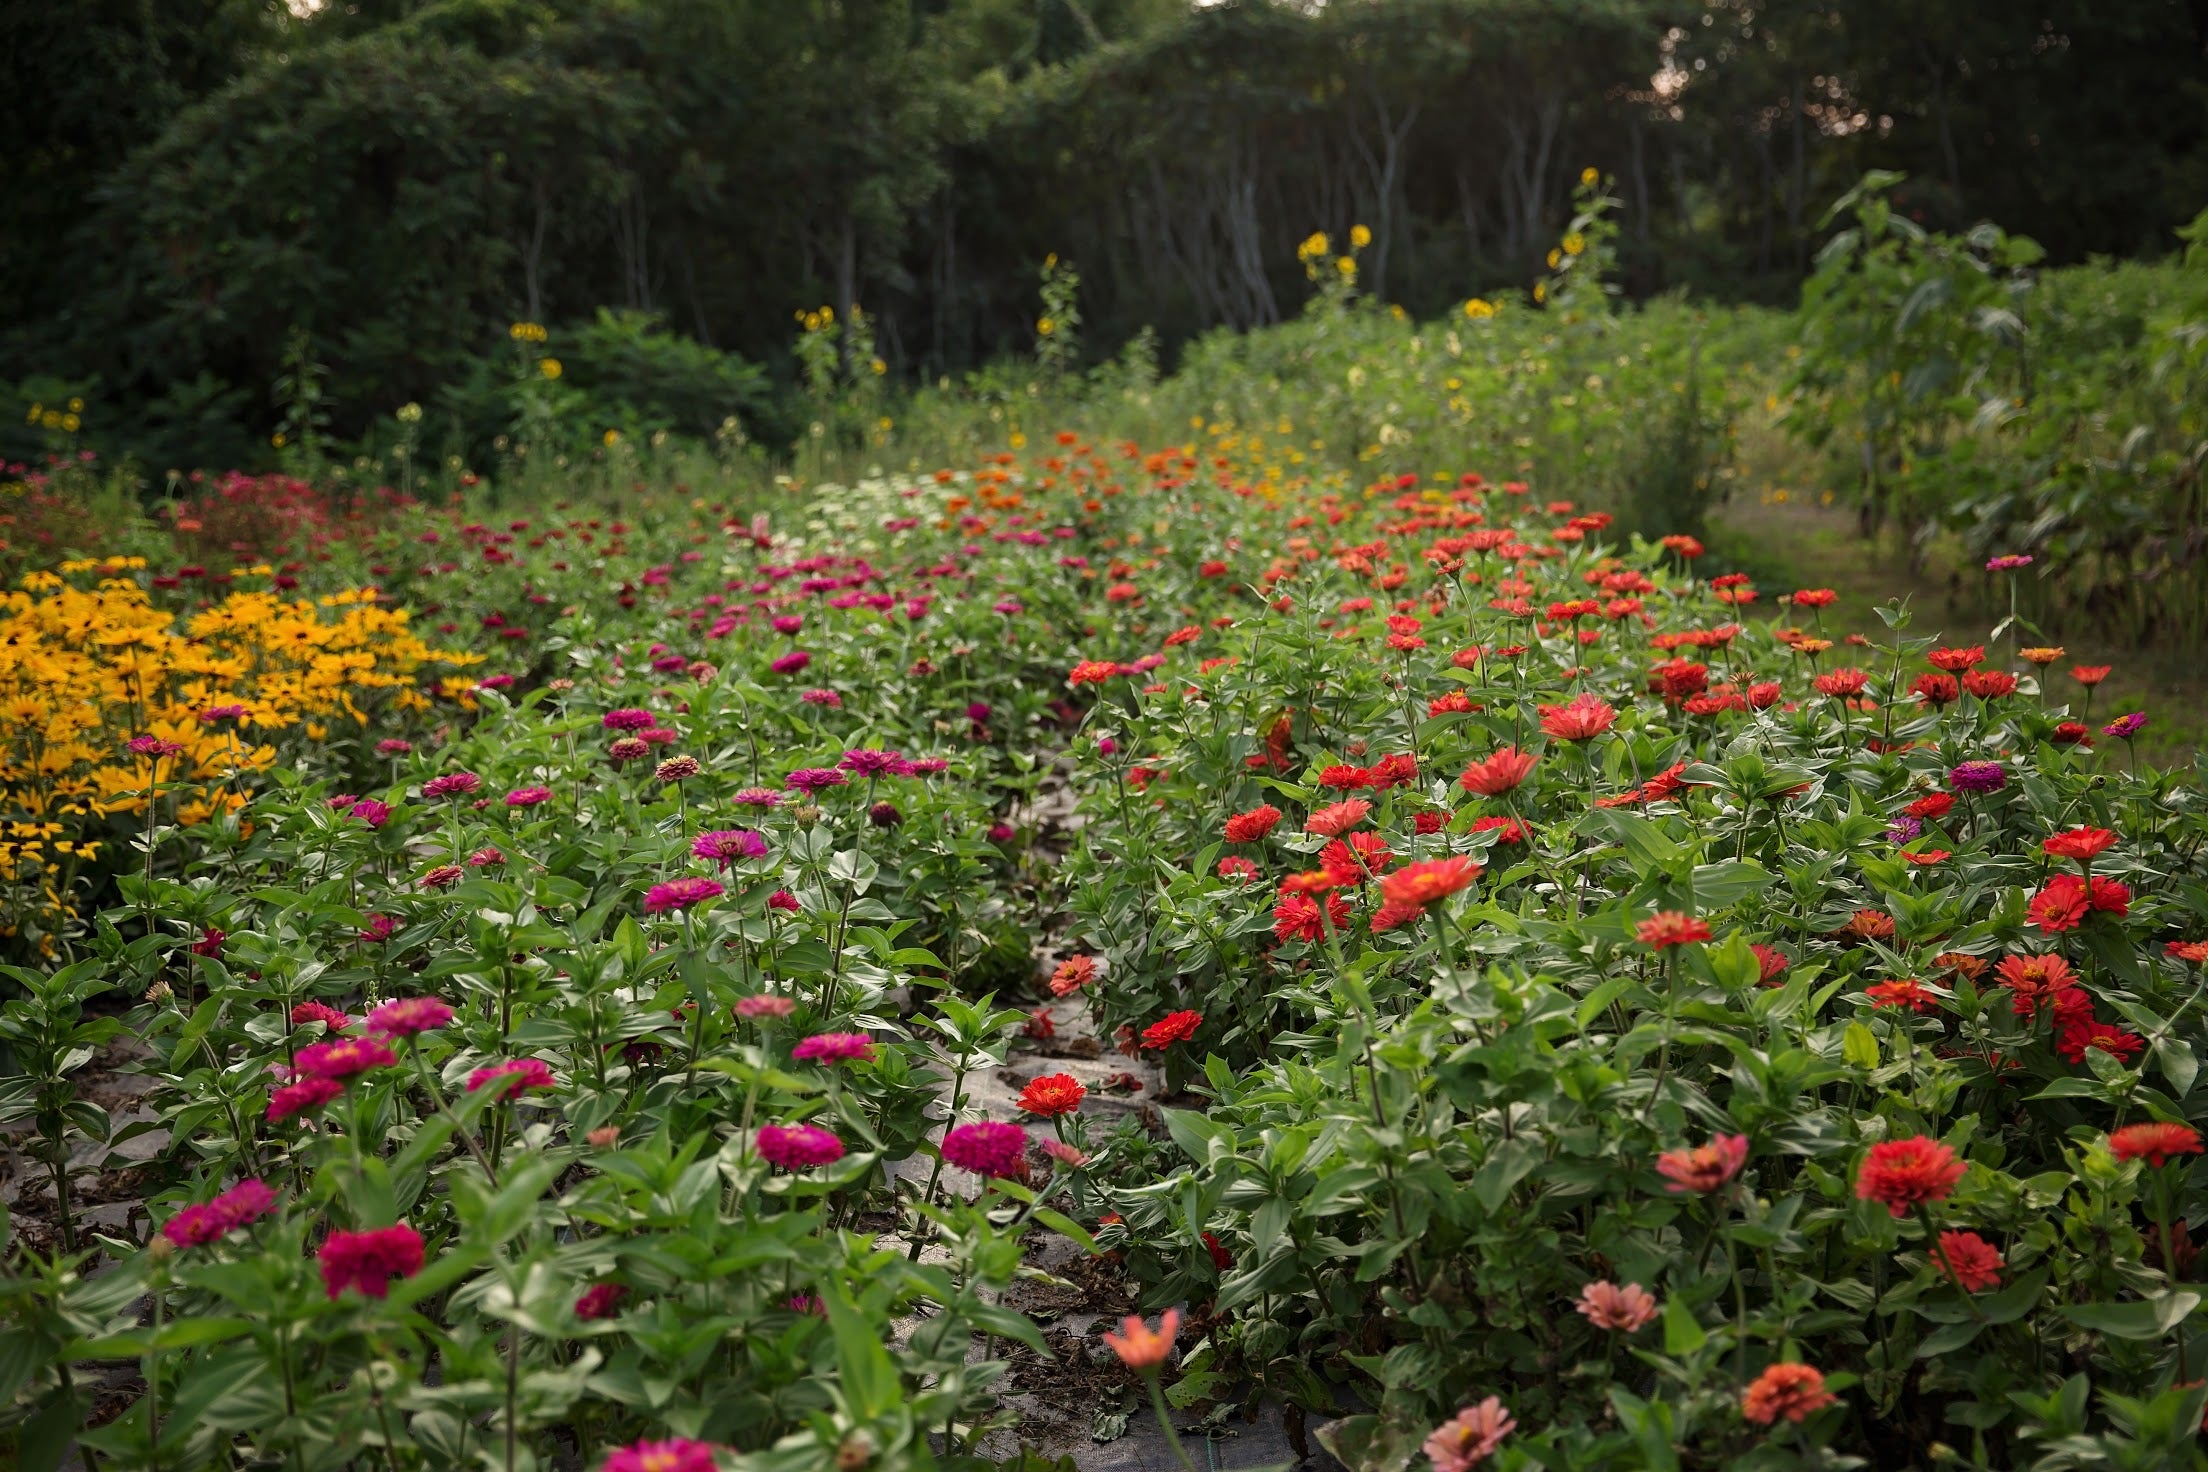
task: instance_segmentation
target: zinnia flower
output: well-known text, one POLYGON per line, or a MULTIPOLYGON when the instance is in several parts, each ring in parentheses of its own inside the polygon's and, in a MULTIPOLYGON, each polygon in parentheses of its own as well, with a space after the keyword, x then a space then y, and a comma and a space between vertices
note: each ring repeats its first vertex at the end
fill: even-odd
POLYGON ((601 721, 603 729, 628 733, 650 728, 656 724, 656 717, 648 710, 637 708, 624 708, 609 711, 602 716, 601 721))
POLYGON ((832 768, 820 769, 805 768, 791 771, 786 778, 786 785, 790 790, 801 791, 809 795, 815 795, 829 788, 847 784, 848 778, 841 772, 832 768))
POLYGON ((343 1093, 343 1085, 331 1078, 310 1076, 282 1086, 273 1091, 266 1113, 267 1122, 277 1123, 326 1104, 343 1093))
POLYGON ((952 1127, 944 1136, 940 1148, 943 1159, 950 1164, 989 1178, 1005 1177, 1017 1173, 1025 1157, 1027 1134, 1021 1126, 1004 1122, 982 1121, 952 1127))
POLYGON ((527 1058, 507 1061, 474 1070, 468 1077, 466 1089, 471 1094, 496 1085, 494 1097, 507 1101, 517 1099, 526 1090, 543 1089, 548 1090, 555 1087, 555 1080, 547 1064, 538 1059, 527 1058))
POLYGON ((645 1439, 615 1450, 604 1463, 601 1472, 715 1472, 715 1444, 683 1438, 671 1438, 662 1440, 645 1439))
POLYGON ((1066 1114, 1077 1110, 1087 1091, 1078 1080, 1067 1074, 1051 1074, 1037 1077, 1028 1083, 1019 1097, 1017 1106, 1023 1111, 1048 1117, 1066 1114))
POLYGON ((1246 843, 1259 841, 1267 835, 1280 820, 1282 815, 1279 809, 1267 804, 1229 818, 1224 829, 1225 841, 1232 843, 1246 843))
POLYGON ((2129 739, 2147 724, 2147 715, 2135 712, 2121 716, 2101 728, 2105 736, 2129 739))
POLYGON ((2085 863, 2115 845, 2119 836, 2107 829, 2079 827, 2049 837, 2042 842, 2043 851, 2053 857, 2073 859, 2085 863))
POLYGON ((1194 1036, 1202 1021, 1201 1013, 1191 1010, 1179 1010, 1171 1013, 1144 1029, 1141 1035, 1141 1048, 1148 1050, 1162 1050, 1175 1043, 1187 1041, 1194 1036))
POLYGON ((1949 1230, 1938 1233, 1939 1252, 1932 1255, 1934 1263, 1967 1294, 2000 1286, 2000 1272, 2005 1266, 2003 1253, 1974 1232, 1949 1230))
POLYGON ((434 778, 423 785, 422 792, 424 797, 433 800, 448 797, 456 798, 474 793, 480 788, 481 780, 475 773, 463 771, 434 778))
POLYGON ((387 1296, 389 1279, 415 1276, 424 1264, 424 1243, 417 1231, 404 1223, 364 1232, 332 1232, 317 1255, 328 1298, 337 1299, 348 1285, 356 1287, 366 1296, 380 1300, 387 1296))
POLYGON ((1094 958, 1084 955, 1068 957, 1057 965, 1050 979, 1049 986, 1053 996, 1062 998, 1072 994, 1093 980, 1096 974, 1096 964, 1094 958))
POLYGON ((508 808, 528 808, 551 801, 555 795, 550 788, 540 786, 529 786, 515 789, 506 794, 504 801, 508 808))
POLYGON ((1900 978, 1867 986, 1864 991, 1877 1008, 1905 1008, 1919 1014, 1936 1010, 1938 997, 1914 978, 1900 978))
POLYGON ((724 887, 718 882, 704 877, 686 877, 655 884, 648 891, 642 908, 647 917, 682 911, 724 894, 724 887))
POLYGON ((388 1044, 378 1037, 334 1038, 300 1049, 295 1056, 294 1063, 300 1075, 345 1081, 374 1068, 393 1065, 397 1060, 388 1044))
POLYGON ((330 1032, 342 1031, 351 1025, 352 1019, 345 1014, 320 1002, 310 1000, 298 1003, 291 1009, 290 1020, 296 1026, 319 1022, 330 1032))
POLYGON ((1741 1404, 1744 1418, 1753 1424, 1769 1426, 1782 1417, 1797 1424, 1819 1409, 1835 1403, 1836 1397, 1825 1390, 1822 1373, 1806 1364, 1782 1363, 1769 1366, 1744 1391, 1741 1404))
POLYGON ((1462 1472, 1493 1455, 1516 1424, 1497 1397, 1490 1396, 1477 1404, 1461 1409, 1456 1416, 1439 1426, 1426 1438, 1422 1448, 1433 1464, 1434 1472, 1462 1472))
POLYGON ((1703 942, 1712 939, 1712 932, 1704 920, 1675 911, 1661 911, 1637 924, 1636 933, 1640 942, 1660 950, 1692 942, 1703 942))
POLYGON ((1309 815, 1306 824, 1306 831, 1328 837, 1337 837, 1360 824, 1371 810, 1371 804, 1361 799, 1350 799, 1320 809, 1309 815))
POLYGON ((755 1137, 760 1155, 773 1165, 786 1169, 798 1170, 831 1163, 846 1153, 842 1142, 826 1129, 804 1124, 790 1126, 770 1124, 760 1127, 755 1137))
POLYGON ((1576 742, 1587 741, 1609 729, 1615 720, 1616 710, 1591 692, 1583 692, 1568 704, 1539 706, 1542 730, 1554 739, 1576 742))
POLYGON ((863 777, 900 776, 912 775, 912 763, 895 750, 855 749, 846 752, 838 764, 842 769, 863 777))
POLYGON ((2108 1146, 2119 1161, 2145 1160, 2149 1166, 2159 1168, 2176 1156, 2203 1153, 2203 1140, 2195 1129, 2181 1123, 2152 1121, 2125 1126, 2108 1133, 2108 1146))
POLYGON ((733 1006, 734 1015, 749 1019, 777 1018, 789 1016, 796 1009, 793 998, 771 994, 757 994, 740 998, 733 1006))
POLYGON ((1666 1191, 1674 1194, 1690 1192, 1710 1194, 1737 1177, 1749 1156, 1748 1136, 1718 1134, 1703 1146, 1665 1152, 1656 1159, 1656 1170, 1667 1179, 1666 1191))
POLYGON ((1973 761, 1960 764, 1950 771, 1949 780, 1952 787, 1959 791, 1982 795, 1991 794, 2005 787, 2007 780, 2005 769, 1996 761, 1973 761))
POLYGON ((725 866, 743 860, 765 858, 767 851, 766 841, 762 835, 752 830, 715 830, 700 834, 692 844, 692 857, 719 862, 725 866))
POLYGON ((1383 877, 1381 883, 1383 902, 1390 906, 1420 910, 1436 901, 1469 887, 1483 871, 1481 864, 1463 856, 1452 856, 1442 859, 1413 862, 1383 877))
POLYGON ((629 1291, 624 1285, 613 1282, 602 1282, 592 1286, 579 1296, 574 1306, 575 1314, 580 1320, 591 1321, 610 1319, 616 1315, 619 1304, 629 1291))
POLYGON ((1488 797, 1502 796, 1521 785, 1537 763, 1537 755, 1522 752, 1514 747, 1505 747, 1483 760, 1469 765, 1460 776, 1459 783, 1466 790, 1488 797))
POLYGON ((1170 1355, 1178 1332, 1180 1317, 1178 1309, 1168 1309, 1161 1318, 1158 1328, 1153 1331, 1139 1316, 1126 1316, 1119 1333, 1104 1332, 1103 1339, 1124 1365, 1145 1374, 1154 1374, 1170 1355))
POLYGON ((1636 1332, 1657 1317, 1660 1310, 1658 1300, 1639 1284, 1629 1284, 1622 1287, 1613 1282, 1599 1279, 1584 1286, 1576 1305, 1577 1311, 1598 1328, 1626 1333, 1636 1332))
POLYGON ((453 1008, 440 1000, 428 997, 399 998, 383 1004, 368 1013, 367 1024, 368 1031, 389 1036, 412 1036, 421 1032, 445 1026, 454 1015, 453 1008))
POLYGON ((184 1207, 163 1226, 163 1235, 179 1249, 206 1245, 257 1220, 274 1209, 276 1201, 275 1193, 259 1179, 247 1179, 205 1203, 184 1207))
POLYGON ((1860 1199, 1884 1203, 1896 1219, 1907 1214, 1913 1207, 1945 1200, 1968 1168, 1946 1145, 1922 1135, 1874 1144, 1859 1171, 1855 1192, 1860 1199))
POLYGON ((800 1041, 792 1050, 792 1057, 798 1061, 829 1063, 856 1061, 872 1062, 875 1056, 872 1040, 864 1034, 836 1032, 812 1035, 800 1041))

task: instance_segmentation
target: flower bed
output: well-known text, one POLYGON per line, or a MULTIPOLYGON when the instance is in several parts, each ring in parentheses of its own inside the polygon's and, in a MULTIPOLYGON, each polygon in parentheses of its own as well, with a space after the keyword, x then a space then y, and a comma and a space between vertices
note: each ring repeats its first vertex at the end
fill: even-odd
POLYGON ((182 815, 88 885, 54 962, 9 969, 10 1111, 52 1189, 21 1204, 9 1261, 12 1422, 26 1461, 73 1435, 118 1467, 231 1462, 780 1469, 982 1465, 1004 1344, 1046 1345, 1006 1295, 1038 1230, 1109 1256, 1152 1312, 1107 1342, 1170 1419, 1283 1400, 1359 1472, 1500 1467, 2191 1465, 2208 1385, 2192 1276, 2206 939, 2199 789, 2125 759, 2137 716, 2073 720, 2059 654, 1919 638, 1898 613, 1866 637, 1814 588, 1777 600, 1703 568, 1693 539, 1617 547, 1604 517, 1473 476, 1358 486, 1248 459, 1088 445, 1069 435, 1029 459, 822 491, 801 509, 651 501, 620 524, 580 514, 495 529, 408 507, 297 575, 388 583, 488 655, 443 703, 351 742, 268 721, 268 759, 222 767, 241 811, 182 815), (1028 1063, 1016 1110, 977 1111, 975 1083, 1081 1007, 1125 1054, 1157 1062, 1170 1098, 1107 1127, 1078 1077, 1028 1063), (71 1190, 114 1126, 71 1077, 127 1031, 162 1135, 141 1207, 80 1213, 71 1190), (101 1366, 129 1382, 119 1405, 93 1396, 101 1366))

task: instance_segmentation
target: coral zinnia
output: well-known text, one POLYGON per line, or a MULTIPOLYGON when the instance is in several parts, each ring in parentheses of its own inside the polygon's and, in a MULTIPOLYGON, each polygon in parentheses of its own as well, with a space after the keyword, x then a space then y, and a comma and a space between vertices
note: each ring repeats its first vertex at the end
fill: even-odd
POLYGON ((1939 1252, 1933 1255, 1934 1264, 1968 1294, 2000 1286, 2000 1272, 2005 1266, 2003 1253, 1974 1232, 1949 1230, 1938 1233, 1939 1252))
POLYGON ((1371 809, 1370 803, 1360 799, 1351 799, 1327 806, 1311 813, 1306 822, 1306 831, 1328 837, 1337 837, 1362 822, 1371 809))
POLYGON ((1437 1472, 1463 1472, 1494 1454, 1504 1439, 1515 1427, 1514 1421, 1497 1397, 1489 1396, 1477 1404, 1464 1408, 1429 1434, 1422 1447, 1437 1472))
POLYGON ((1741 1404, 1743 1417, 1753 1424, 1769 1426, 1782 1417, 1797 1424, 1814 1412, 1834 1403, 1837 1398, 1824 1389, 1824 1376, 1812 1366, 1796 1363, 1780 1363, 1769 1366, 1744 1391, 1741 1404))
POLYGON ((1167 1309, 1156 1330, 1151 1330, 1141 1317, 1126 1316, 1119 1333, 1105 1332, 1102 1339, 1126 1366, 1144 1373, 1155 1372, 1170 1355, 1178 1332, 1180 1317, 1178 1309, 1167 1309))
POLYGON ((1873 1146, 1859 1171, 1855 1190, 1859 1199, 1885 1204, 1894 1218, 1904 1217, 1913 1207, 1946 1199, 1968 1168, 1948 1146, 1923 1135, 1903 1139, 1886 1141, 1873 1146))
POLYGON ((1077 991, 1094 979, 1096 972, 1096 963, 1093 957, 1077 954, 1062 961, 1053 972, 1049 984, 1053 996, 1063 998, 1077 991))
POLYGON ((1469 765, 1460 776, 1458 783, 1467 790, 1488 797, 1502 796, 1521 785, 1537 763, 1538 756, 1505 746, 1484 760, 1469 765))
POLYGON ((1656 1161, 1656 1170, 1667 1179, 1666 1191, 1676 1194, 1692 1191, 1707 1194, 1715 1191, 1736 1177, 1745 1164, 1749 1151, 1749 1139, 1744 1135, 1717 1134, 1704 1146, 1665 1152, 1656 1161))
POLYGON ((1017 1101, 1018 1107, 1026 1112, 1046 1116, 1062 1115, 1077 1110, 1087 1091, 1078 1080, 1067 1074, 1051 1074, 1037 1077, 1027 1084, 1017 1101))
POLYGON ((2117 1159, 2124 1161, 2143 1159, 2152 1167, 2160 1167, 2177 1155, 2203 1153, 2203 1142, 2199 1133, 2190 1126, 2169 1122, 2142 1122, 2110 1131, 2107 1144, 2117 1159))
POLYGON ((1587 741, 1609 729, 1616 719, 1616 710, 1591 692, 1583 692, 1568 704, 1539 706, 1540 720, 1543 731, 1554 739, 1576 742, 1587 741))
POLYGON ((1661 911, 1637 924, 1636 933, 1640 942, 1661 950, 1692 942, 1709 941, 1713 936, 1707 923, 1698 918, 1674 911, 1661 911))
POLYGON ((1630 1334, 1637 1331, 1655 1318, 1659 1312, 1658 1300, 1638 1284, 1619 1285, 1606 1279, 1587 1283, 1576 1304, 1577 1311, 1596 1327, 1630 1334))
POLYGON ((1871 985, 1864 989, 1876 1008, 1906 1008, 1914 1012, 1923 1013, 1935 1010, 1939 998, 1914 978, 1901 978, 1871 985))
POLYGON ((2079 827, 2049 837, 2042 842, 2043 852, 2055 857, 2074 859, 2082 862, 2090 860, 2116 844, 2119 835, 2110 830, 2086 827, 2079 827))

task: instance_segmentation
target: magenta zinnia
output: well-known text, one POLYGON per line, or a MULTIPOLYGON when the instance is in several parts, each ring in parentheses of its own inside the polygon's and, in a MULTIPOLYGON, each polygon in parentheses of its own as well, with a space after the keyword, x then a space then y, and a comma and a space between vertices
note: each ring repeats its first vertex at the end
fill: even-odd
POLYGON ((347 1286, 357 1287, 365 1296, 381 1300, 387 1296, 389 1279, 411 1277, 421 1270, 424 1260, 424 1241, 414 1229, 404 1223, 365 1232, 332 1232, 317 1255, 328 1298, 337 1299, 347 1286))
POLYGON ((798 1170, 831 1163, 845 1154, 843 1143, 832 1132, 816 1126, 767 1124, 757 1130, 756 1141, 760 1155, 771 1164, 786 1169, 798 1170))
POLYGON ((643 907, 645 915, 654 916, 681 911, 724 894, 724 888, 718 881, 701 877, 686 877, 653 885, 647 893, 643 907))
POLYGON ((498 1085, 495 1097, 509 1101, 517 1098, 525 1091, 535 1089, 552 1089, 556 1084, 548 1065, 538 1059, 526 1058, 507 1061, 477 1069, 470 1074, 466 1086, 468 1092, 473 1093, 498 1085))
POLYGON ((983 1121, 953 1127, 943 1138, 941 1152, 944 1160, 955 1166, 992 1178, 1015 1174, 1025 1155, 1027 1136, 1023 1127, 1005 1122, 983 1121))
POLYGON ((276 1199, 273 1191, 258 1179, 248 1179, 205 1203, 184 1207, 163 1226, 163 1235, 178 1248, 205 1245, 258 1219, 274 1209, 276 1199))

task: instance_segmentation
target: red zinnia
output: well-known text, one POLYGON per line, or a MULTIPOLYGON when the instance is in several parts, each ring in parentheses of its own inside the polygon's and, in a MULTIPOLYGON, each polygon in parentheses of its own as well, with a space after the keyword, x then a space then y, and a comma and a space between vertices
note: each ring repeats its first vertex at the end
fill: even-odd
POLYGON ((1350 799, 1320 809, 1310 814, 1306 823, 1306 831, 1328 837, 1336 837, 1360 824, 1371 810, 1371 804, 1361 799, 1350 799))
POLYGON ((1856 1188, 1858 1198, 1887 1205, 1893 1218, 1903 1217, 1914 1206, 1945 1200, 1968 1168, 1947 1145, 1920 1135, 1903 1139, 1886 1141, 1873 1146, 1859 1171, 1856 1188))
POLYGON ((1190 1009, 1171 1013, 1142 1031, 1140 1045, 1143 1049, 1162 1050, 1175 1043, 1186 1041, 1193 1037, 1202 1021, 1201 1014, 1190 1009))
POLYGON ((2107 1144, 2120 1161, 2143 1159, 2152 1167, 2160 1167, 2177 1155, 2204 1153, 2203 1141, 2198 1132, 2186 1124, 2165 1122, 2145 1122, 2110 1131, 2107 1144))
POLYGON ((1027 1084, 1016 1103, 1022 1111, 1045 1116, 1056 1116, 1077 1110, 1087 1090, 1078 1080, 1067 1074, 1052 1074, 1038 1077, 1027 1084))
POLYGON ((2107 829, 2081 827, 2051 836, 2043 841, 2043 851, 2054 857, 2088 861, 2116 844, 2118 835, 2107 829))
POLYGON ((2089 906, 2089 891, 2084 881, 2076 875, 2065 873, 2054 876, 2030 901, 2026 915, 2030 923, 2049 933, 2058 933, 2076 928, 2083 922, 2089 906))
POLYGON ((1868 986, 1865 990, 1876 1008, 1906 1008, 1918 1013, 1934 1011, 1937 1005, 1938 997, 1913 978, 1901 978, 1868 986))
POLYGON ((1577 742, 1589 740, 1610 728, 1617 715, 1616 710, 1591 692, 1583 692, 1568 704, 1539 707, 1541 726, 1545 733, 1555 739, 1577 742))
POLYGON ((1279 809, 1267 804, 1229 818, 1225 824, 1224 837, 1229 843, 1249 843, 1261 840, 1277 825, 1282 815, 1279 809))

